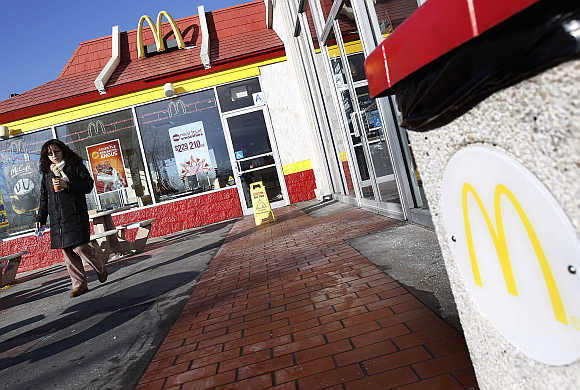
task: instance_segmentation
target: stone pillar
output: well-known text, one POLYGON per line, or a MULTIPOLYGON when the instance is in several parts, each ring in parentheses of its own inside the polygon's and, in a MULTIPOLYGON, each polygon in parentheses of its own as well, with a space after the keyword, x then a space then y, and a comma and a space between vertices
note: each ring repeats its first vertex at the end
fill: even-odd
MULTIPOLYGON (((492 95, 465 114, 447 125, 425 133, 409 132, 409 137, 422 178, 463 328, 481 389, 489 390, 524 389, 577 389, 580 385, 580 320, 580 269, 574 273, 580 259, 577 251, 580 222, 580 61, 571 61, 560 65, 492 95), (511 258, 502 264, 514 272, 510 283, 495 249, 492 235, 473 193, 468 194, 470 223, 481 284, 476 283, 474 264, 466 248, 467 234, 462 222, 453 226, 451 214, 464 212, 462 203, 450 198, 446 188, 450 164, 460 151, 470 151, 476 146, 513 164, 514 173, 528 171, 521 179, 534 178, 528 187, 512 188, 516 183, 499 183, 510 189, 527 216, 559 208, 561 212, 549 212, 553 217, 543 222, 537 218, 530 222, 547 259, 548 267, 540 261, 536 247, 529 239, 530 233, 509 196, 504 193, 500 203, 507 245, 511 258), (514 317, 511 328, 503 330, 498 314, 504 305, 507 309, 503 317, 514 317), (527 300, 528 307, 525 315, 510 309, 512 303, 516 305, 527 300), (541 194, 551 197, 555 202, 536 202, 531 206, 530 199, 543 199, 541 194), (553 349, 558 342, 564 342, 559 359, 553 349), (537 310, 530 310, 530 299, 537 296, 537 310), (551 271, 555 284, 550 288, 547 268, 551 271), (546 226, 551 224, 562 227, 545 233, 546 226), (549 248, 556 241, 565 238, 559 248, 549 248), (496 305, 486 307, 485 300, 494 298, 496 305), (517 258, 520 253, 531 253, 526 259, 517 258), (565 259, 559 250, 572 255, 565 259), (515 291, 508 291, 509 284, 515 291)), ((484 189, 486 171, 493 168, 491 162, 467 167, 471 173, 469 181, 478 193, 501 246, 492 188, 484 189)), ((464 154, 465 161, 469 161, 469 154, 464 154)))

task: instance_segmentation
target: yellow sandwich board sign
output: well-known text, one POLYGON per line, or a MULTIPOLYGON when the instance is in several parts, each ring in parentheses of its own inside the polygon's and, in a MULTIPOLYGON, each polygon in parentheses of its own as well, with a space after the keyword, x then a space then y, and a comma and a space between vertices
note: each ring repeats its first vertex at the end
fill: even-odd
POLYGON ((250 184, 250 192, 256 225, 258 226, 265 222, 269 222, 274 221, 275 218, 272 210, 270 206, 266 191, 262 182, 255 182, 250 184))

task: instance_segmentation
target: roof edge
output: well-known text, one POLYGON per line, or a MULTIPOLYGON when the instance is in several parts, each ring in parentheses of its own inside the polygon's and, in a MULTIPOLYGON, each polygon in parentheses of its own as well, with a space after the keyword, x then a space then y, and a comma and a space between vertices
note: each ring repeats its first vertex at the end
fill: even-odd
POLYGON ((229 59, 223 62, 217 62, 213 64, 211 69, 204 69, 202 64, 193 68, 183 70, 169 73, 152 78, 138 80, 128 83, 111 87, 107 91, 107 95, 102 95, 96 90, 36 105, 29 106, 0 114, 0 124, 4 124, 53 112, 71 108, 85 104, 95 103, 101 100, 108 99, 151 88, 162 86, 167 82, 175 82, 203 76, 260 62, 277 58, 282 58, 286 54, 284 46, 278 46, 273 48, 251 53, 247 53, 234 59, 229 59))

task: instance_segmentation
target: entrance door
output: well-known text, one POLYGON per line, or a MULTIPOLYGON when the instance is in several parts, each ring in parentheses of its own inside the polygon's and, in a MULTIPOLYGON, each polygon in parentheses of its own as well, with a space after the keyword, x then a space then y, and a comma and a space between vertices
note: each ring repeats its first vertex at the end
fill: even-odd
MULTIPOLYGON (((364 66, 365 52, 365 43, 356 23, 356 15, 352 14, 352 9, 339 12, 336 19, 327 21, 333 24, 332 30, 336 49, 330 47, 328 51, 332 66, 333 77, 342 105, 339 107, 348 126, 346 137, 351 143, 351 156, 357 163, 360 191, 359 205, 382 211, 388 216, 399 219, 406 219, 402 195, 404 184, 400 185, 398 170, 401 160, 399 155, 400 149, 396 150, 388 144, 391 138, 397 148, 396 139, 389 132, 390 118, 378 101, 370 97, 364 66)), ((353 0, 350 4, 361 3, 353 0)))
POLYGON ((288 205, 288 197, 283 174, 276 151, 273 146, 270 125, 264 106, 235 112, 224 116, 224 128, 229 151, 244 215, 249 215, 253 213, 252 202, 250 195, 250 183, 261 181, 265 187, 271 207, 274 208, 288 205))

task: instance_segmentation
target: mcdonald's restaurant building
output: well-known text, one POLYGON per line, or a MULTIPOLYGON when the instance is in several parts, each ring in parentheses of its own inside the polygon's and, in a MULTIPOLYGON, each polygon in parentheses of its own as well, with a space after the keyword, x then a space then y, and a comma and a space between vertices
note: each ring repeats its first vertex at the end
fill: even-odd
MULTIPOLYGON (((578 61, 563 63, 492 96, 452 123, 428 133, 406 132, 395 96, 375 97, 368 65, 378 64, 384 84, 391 86, 391 77, 414 60, 405 61, 406 38, 421 48, 425 31, 434 31, 425 50, 417 50, 417 59, 443 47, 455 50, 461 28, 476 38, 479 17, 488 29, 521 13, 543 15, 542 7, 564 7, 566 3, 529 0, 474 2, 470 0, 260 0, 206 13, 201 5, 196 15, 175 20, 166 12, 140 18, 134 30, 122 32, 115 25, 110 35, 81 43, 56 80, 0 102, 0 252, 8 254, 27 249, 19 271, 28 271, 63 261, 58 251, 50 251, 48 234, 38 240, 33 233, 39 193, 38 163, 41 144, 54 137, 63 141, 84 159, 95 180, 95 189, 86 197, 90 212, 129 205, 133 207, 113 216, 118 225, 156 217, 150 236, 160 236, 253 213, 249 184, 262 180, 273 209, 307 200, 332 198, 399 220, 435 229, 481 389, 576 388, 580 378, 580 307, 578 301, 579 210, 578 205, 578 61), (454 22, 453 35, 440 25, 443 15, 454 22), (513 210, 502 212, 500 199, 508 199, 513 210)), ((564 35, 579 38, 578 21, 564 23, 564 35)))
MULTIPOLYGON (((314 1, 315 9, 305 2, 261 0, 210 12, 200 6, 196 15, 174 20, 168 11, 136 20, 136 29, 124 32, 114 25, 111 35, 80 43, 57 79, 0 102, 0 123, 8 134, 0 139, 0 246, 3 254, 25 249, 31 253, 23 257, 19 273, 63 261, 58 251, 50 251, 48 234, 39 239, 32 234, 38 202, 40 177, 37 167, 41 145, 50 138, 59 138, 83 158, 95 181, 93 192, 86 197, 90 212, 130 205, 134 208, 114 215, 117 225, 156 217, 152 237, 252 214, 249 183, 262 180, 273 209, 305 200, 333 197, 400 219, 414 218, 428 224, 430 220, 407 143, 391 109, 370 99, 364 69, 364 41, 369 25, 357 26, 352 6, 332 11, 332 0, 314 1), (388 131, 397 137, 397 145, 389 144, 388 131), (316 38, 325 31, 324 43, 316 38)), ((393 0, 376 4, 377 26, 385 37, 418 7, 415 0, 393 0)))

